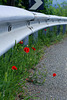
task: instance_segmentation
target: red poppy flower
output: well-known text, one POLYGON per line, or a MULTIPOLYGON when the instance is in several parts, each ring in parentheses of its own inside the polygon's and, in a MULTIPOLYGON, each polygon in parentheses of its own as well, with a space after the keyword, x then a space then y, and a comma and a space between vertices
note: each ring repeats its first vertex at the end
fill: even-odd
POLYGON ((46 32, 46 29, 45 30, 46 32))
POLYGON ((26 78, 27 81, 30 81, 28 80, 30 79, 26 78))
POLYGON ((21 44, 23 44, 23 41, 18 42, 21 44))
POLYGON ((39 92, 41 91, 37 92, 37 93, 41 93, 39 92))
POLYGON ((56 75, 56 73, 53 73, 53 77, 57 76, 56 75))
POLYGON ((12 70, 16 69, 14 70, 16 70, 18 69, 14 66, 12 66, 12 70))
POLYGON ((37 50, 33 47, 32 48, 34 51, 37 50))
POLYGON ((28 78, 25 79, 29 82, 33 82, 34 81, 28 78))
POLYGON ((29 48, 27 47, 25 47, 24 50, 27 54, 29 52, 29 48))
POLYGON ((33 82, 33 80, 30 81, 33 82))

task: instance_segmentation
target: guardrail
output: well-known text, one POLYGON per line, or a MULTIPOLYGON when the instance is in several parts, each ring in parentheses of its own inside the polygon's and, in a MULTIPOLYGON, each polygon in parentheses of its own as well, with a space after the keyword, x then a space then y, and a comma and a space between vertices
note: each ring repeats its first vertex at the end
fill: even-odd
POLYGON ((15 45, 15 41, 16 39, 16 43, 17 43, 26 38, 27 41, 25 42, 28 42, 28 36, 31 34, 35 35, 34 36, 34 40, 38 35, 38 33, 34 34, 33 33, 37 32, 37 31, 42 29, 48 27, 59 25, 66 25, 67 23, 67 17, 64 17, 52 15, 48 15, 40 13, 39 13, 28 11, 24 9, 19 8, 10 6, 6 6, 0 5, 0 56, 7 52, 7 51, 15 45))

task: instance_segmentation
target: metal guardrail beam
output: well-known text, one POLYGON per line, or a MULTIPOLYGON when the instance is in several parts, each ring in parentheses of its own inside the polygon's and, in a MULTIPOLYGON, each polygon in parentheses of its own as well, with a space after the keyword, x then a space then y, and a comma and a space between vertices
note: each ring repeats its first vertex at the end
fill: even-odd
POLYGON ((52 15, 48 15, 40 13, 39 13, 28 11, 24 9, 10 6, 6 6, 0 5, 0 56, 2 55, 15 45, 15 39, 17 43, 26 37, 35 32, 44 28, 53 26, 58 25, 63 25, 67 24, 67 17, 64 17, 52 15))

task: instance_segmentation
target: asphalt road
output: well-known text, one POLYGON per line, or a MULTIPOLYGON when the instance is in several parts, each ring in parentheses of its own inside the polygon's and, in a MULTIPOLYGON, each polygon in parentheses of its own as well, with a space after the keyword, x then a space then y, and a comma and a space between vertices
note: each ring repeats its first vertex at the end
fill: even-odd
POLYGON ((30 93, 30 95, 35 94, 37 95, 35 96, 41 98, 39 99, 29 99, 32 100, 46 100, 46 96, 47 98, 47 100, 54 100, 55 97, 55 100, 67 100, 67 38, 66 38, 57 44, 55 44, 46 49, 44 52, 45 53, 42 60, 40 61, 36 67, 39 69, 40 69, 41 73, 45 73, 44 72, 43 66, 45 65, 48 73, 47 74, 46 80, 44 84, 41 86, 34 85, 31 83, 26 83, 26 84, 28 87, 28 89, 30 93), (53 78, 53 73, 56 73, 56 76, 54 77, 53 78), (41 93, 36 93, 39 92, 41 93))

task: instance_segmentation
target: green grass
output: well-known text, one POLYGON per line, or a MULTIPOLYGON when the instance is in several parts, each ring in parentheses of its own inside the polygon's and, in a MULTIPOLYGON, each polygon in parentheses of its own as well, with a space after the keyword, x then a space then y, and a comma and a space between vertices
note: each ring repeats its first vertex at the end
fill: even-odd
MULTIPOLYGON (((26 79, 27 78, 31 79, 29 80, 33 79, 35 80, 31 83, 35 84, 44 85, 42 84, 46 81, 45 80, 47 74, 47 70, 45 75, 43 74, 44 79, 42 83, 37 81, 37 77, 38 78, 36 74, 36 71, 37 70, 35 66, 38 64, 44 54, 44 51, 46 46, 49 47, 49 46, 59 42, 60 41, 65 37, 67 37, 66 33, 65 35, 61 35, 63 34, 61 32, 60 35, 56 36, 56 33, 54 32, 51 33, 49 30, 50 29, 47 29, 47 33, 46 37, 45 35, 42 35, 42 30, 39 31, 38 36, 38 42, 35 42, 33 45, 32 41, 33 39, 31 34, 29 37, 29 44, 28 46, 30 50, 28 54, 24 51, 24 47, 25 47, 24 45, 17 43, 19 44, 15 44, 14 49, 10 49, 6 54, 5 52, 5 57, 3 57, 3 54, 0 58, 0 100, 16 100, 14 99, 18 96, 16 95, 22 92, 22 95, 19 97, 24 99, 22 100, 28 100, 32 97, 31 96, 28 95, 24 96, 25 94, 25 90, 23 88, 24 86, 27 87, 25 84, 27 82, 26 79), (35 75, 34 73, 33 77, 29 78, 30 73, 29 72, 30 69, 32 69, 35 71, 35 75), (17 70, 12 70, 12 66, 16 66, 17 68, 17 70), (32 47, 36 48, 35 52, 31 47, 32 47), (22 82, 20 85, 19 83, 22 81, 22 82), (12 56, 11 54, 12 52, 12 56)), ((37 98, 35 97, 33 97, 33 98, 37 98)), ((40 75, 40 72, 39 73, 40 75)))

